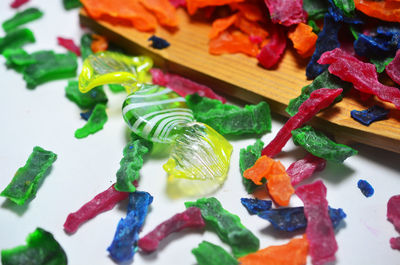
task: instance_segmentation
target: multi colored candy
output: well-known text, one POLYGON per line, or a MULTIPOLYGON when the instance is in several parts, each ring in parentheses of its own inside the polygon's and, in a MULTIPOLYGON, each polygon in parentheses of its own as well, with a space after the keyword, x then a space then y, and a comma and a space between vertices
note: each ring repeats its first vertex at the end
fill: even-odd
POLYGON ((57 155, 50 151, 45 150, 39 146, 35 146, 25 165, 18 169, 9 185, 0 193, 0 196, 6 197, 19 205, 23 205, 29 200, 34 198, 39 187, 39 184, 43 179, 45 177, 48 170, 52 165, 56 159, 57 155))
POLYGON ((230 157, 232 150, 230 143, 213 129, 205 124, 195 122, 192 112, 186 105, 185 99, 169 89, 161 86, 146 84, 149 79, 148 71, 152 66, 152 60, 147 57, 129 57, 121 54, 110 52, 100 52, 87 58, 84 63, 82 72, 79 78, 79 84, 81 92, 87 92, 95 86, 111 83, 118 83, 124 85, 128 92, 133 92, 128 96, 123 104, 122 115, 132 131, 140 136, 153 142, 172 144, 172 151, 169 159, 163 167, 169 173, 169 182, 187 195, 202 194, 213 191, 224 182, 229 168, 230 157))
POLYGON ((239 162, 240 172, 242 176, 242 182, 248 194, 253 193, 258 186, 252 180, 248 179, 243 176, 244 171, 253 166, 257 160, 261 155, 261 152, 263 148, 264 144, 261 140, 257 139, 255 143, 252 145, 247 146, 247 148, 244 148, 240 149, 240 155, 239 162))
POLYGON ((205 198, 199 199, 195 202, 185 202, 185 207, 196 207, 200 209, 206 224, 216 231, 221 240, 231 246, 234 257, 240 257, 248 254, 257 251, 259 247, 259 239, 249 230, 242 225, 239 217, 225 210, 217 199, 213 197, 205 198))

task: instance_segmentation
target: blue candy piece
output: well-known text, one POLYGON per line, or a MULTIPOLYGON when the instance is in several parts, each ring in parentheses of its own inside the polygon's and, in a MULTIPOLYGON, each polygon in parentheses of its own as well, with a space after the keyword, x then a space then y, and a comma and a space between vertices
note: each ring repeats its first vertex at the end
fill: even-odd
MULTIPOLYGON (((307 225, 307 221, 304 214, 304 207, 292 207, 288 208, 281 208, 273 209, 261 212, 257 214, 260 217, 269 221, 275 229, 282 231, 291 232, 301 229, 305 228, 307 225)), ((342 209, 336 209, 329 207, 328 208, 329 213, 334 229, 339 225, 340 221, 346 217, 346 215, 342 209)))
POLYGON ((90 110, 85 112, 80 113, 81 118, 87 121, 88 121, 89 118, 93 111, 93 109, 90 110))
POLYGON ((170 43, 164 39, 156 36, 154 35, 153 35, 147 40, 152 41, 151 47, 155 48, 156 49, 163 49, 168 47, 169 45, 170 47, 170 43))
POLYGON ((358 39, 354 43, 354 49, 357 55, 362 56, 369 58, 381 58, 394 57, 397 49, 397 44, 392 43, 392 38, 389 38, 383 35, 373 36, 368 36, 360 33, 358 39))
POLYGON ((374 193, 374 189, 366 180, 362 180, 360 179, 357 184, 358 187, 361 191, 365 197, 371 197, 374 193))
POLYGON ((331 208, 329 205, 328 207, 328 212, 334 228, 337 228, 341 221, 347 216, 343 210, 344 209, 338 208, 339 209, 331 208))
POLYGON ((377 29, 377 34, 379 34, 381 36, 385 36, 391 38, 391 45, 395 47, 397 47, 397 49, 400 49, 400 27, 388 26, 379 26, 377 29))
POLYGON ((357 121, 367 126, 371 124, 372 122, 384 119, 386 118, 389 112, 390 111, 376 105, 366 110, 361 111, 353 110, 351 112, 351 117, 357 121))
POLYGON ((250 215, 258 214, 258 213, 269 210, 272 206, 272 201, 270 200, 263 200, 247 198, 241 198, 241 202, 244 207, 246 208, 250 215))
POLYGON ((153 197, 149 193, 137 191, 130 194, 127 215, 125 219, 121 219, 118 224, 114 238, 111 244, 107 249, 109 252, 112 259, 118 263, 128 261, 132 259, 137 249, 137 242, 139 238, 138 235, 144 222, 148 210, 148 206, 152 203, 153 197))
POLYGON ((322 31, 318 34, 318 38, 316 44, 316 48, 312 57, 306 68, 306 75, 308 79, 313 79, 315 78, 328 68, 329 65, 322 65, 317 63, 322 54, 327 51, 330 51, 340 46, 340 43, 338 39, 338 33, 341 27, 341 23, 336 22, 331 15, 327 13, 324 18, 324 26, 322 31))

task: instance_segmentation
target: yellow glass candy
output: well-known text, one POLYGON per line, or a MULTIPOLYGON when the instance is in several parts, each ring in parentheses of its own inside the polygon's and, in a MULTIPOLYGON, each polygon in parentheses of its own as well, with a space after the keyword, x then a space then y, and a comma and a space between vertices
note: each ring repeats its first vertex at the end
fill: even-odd
POLYGON ((128 94, 134 92, 140 84, 146 83, 151 81, 151 77, 149 71, 153 65, 153 61, 150 57, 144 56, 132 57, 124 55, 120 53, 105 51, 88 56, 84 61, 81 73, 79 77, 79 89, 82 93, 86 93, 95 87, 106 84, 120 84, 124 86, 128 94))
POLYGON ((173 144, 169 160, 163 166, 169 175, 168 180, 170 195, 177 196, 186 196, 203 195, 211 192, 218 188, 225 180, 229 169, 230 159, 232 148, 231 144, 227 140, 208 125, 197 122, 193 122, 186 125, 177 136, 173 144))

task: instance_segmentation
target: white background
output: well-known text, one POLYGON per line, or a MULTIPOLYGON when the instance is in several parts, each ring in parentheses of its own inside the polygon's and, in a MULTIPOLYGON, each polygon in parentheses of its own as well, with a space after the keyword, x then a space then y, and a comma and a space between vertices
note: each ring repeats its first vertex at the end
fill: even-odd
MULTIPOLYGON (((113 264, 106 250, 112 240, 119 219, 125 216, 126 203, 122 203, 113 209, 84 224, 75 235, 69 236, 63 230, 63 224, 68 214, 76 210, 100 192, 106 189, 115 181, 115 177, 126 141, 127 128, 121 116, 121 107, 124 95, 114 95, 107 89, 109 99, 107 112, 109 119, 103 130, 80 141, 74 137, 74 131, 86 123, 79 117, 80 109, 65 97, 66 80, 51 82, 40 86, 33 90, 28 90, 21 75, 5 67, 2 55, 0 61, 0 74, 2 98, 0 106, 0 191, 5 188, 18 168, 24 165, 34 146, 38 145, 59 155, 51 171, 38 191, 36 198, 27 206, 19 207, 0 197, 0 250, 24 244, 27 235, 39 227, 51 232, 66 251, 70 264, 113 264)), ((392 250, 389 245, 389 238, 399 235, 386 219, 386 205, 389 198, 400 193, 400 155, 359 144, 354 144, 360 154, 346 160, 344 164, 328 163, 327 168, 313 179, 322 179, 328 188, 327 198, 331 207, 342 207, 348 216, 336 236, 339 247, 337 254, 337 264, 379 264, 400 265, 400 252, 392 250), (357 188, 358 179, 365 179, 373 185, 376 193, 370 198, 365 198, 357 188)), ((230 140, 234 147, 229 174, 224 186, 214 194, 230 212, 237 214, 248 228, 260 238, 261 248, 288 242, 294 234, 274 232, 269 223, 255 216, 250 216, 240 202, 240 197, 248 197, 241 183, 238 162, 240 149, 255 142, 255 138, 235 138, 230 140)), ((45 13, 43 18, 28 25, 37 39, 36 43, 24 47, 29 52, 46 49, 64 52, 64 48, 57 46, 56 36, 72 38, 78 43, 83 31, 79 26, 77 10, 66 12, 62 7, 61 1, 32 0, 21 8, 39 7, 45 13)), ((140 190, 147 191, 155 197, 141 235, 146 234, 162 221, 185 209, 183 202, 189 199, 171 199, 166 192, 166 175, 161 167, 167 157, 149 157, 141 171, 140 190)), ((222 243, 212 231, 192 231, 188 230, 168 237, 157 252, 151 255, 136 254, 134 264, 196 264, 195 259, 191 252, 202 240, 208 240, 229 250, 228 246, 222 243)), ((294 161, 303 157, 305 152, 290 141, 279 158, 287 168, 294 161)), ((16 12, 9 7, 10 0, 0 1, 0 21, 4 21, 16 12)), ((263 136, 262 140, 268 143, 283 124, 283 119, 274 116, 272 133, 263 136)), ((301 201, 294 195, 290 206, 301 206, 301 201)))

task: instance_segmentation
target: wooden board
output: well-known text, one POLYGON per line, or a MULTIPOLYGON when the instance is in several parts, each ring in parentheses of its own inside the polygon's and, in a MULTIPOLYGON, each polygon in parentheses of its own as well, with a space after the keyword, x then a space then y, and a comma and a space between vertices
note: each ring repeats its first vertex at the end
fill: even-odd
MULTIPOLYGON (((174 72, 210 86, 217 91, 240 99, 247 102, 256 103, 262 100, 266 100, 274 112, 287 116, 284 110, 290 100, 298 96, 302 87, 310 83, 305 76, 305 67, 308 61, 299 59, 292 49, 287 49, 279 65, 274 70, 267 70, 258 65, 257 60, 241 54, 229 54, 217 56, 208 54, 208 40, 207 36, 210 29, 210 25, 201 21, 189 18, 185 11, 178 9, 180 24, 179 30, 172 32, 160 27, 156 30, 156 35, 169 41, 172 45, 166 49, 158 50, 151 48, 148 39, 153 33, 139 32, 133 28, 113 25, 102 21, 96 21, 87 16, 83 9, 80 13, 80 20, 82 24, 103 35, 133 54, 143 54, 151 56, 154 60, 156 66, 170 72, 174 72)), ((400 153, 400 111, 394 109, 393 105, 380 102, 374 98, 366 103, 360 103, 357 99, 348 97, 332 107, 320 113, 312 122, 315 127, 333 133, 339 141, 347 140, 359 142, 392 151, 400 153), (367 127, 356 122, 349 116, 352 109, 362 110, 377 103, 392 110, 388 119, 374 123, 367 127)))

